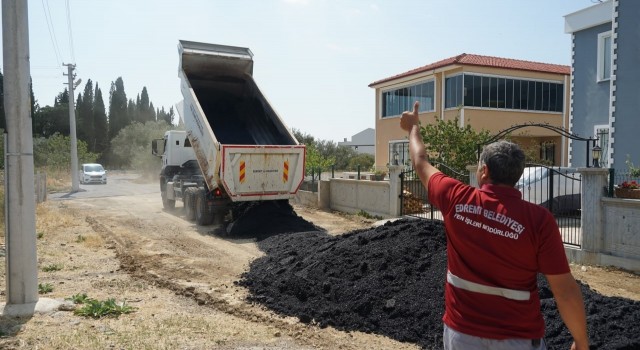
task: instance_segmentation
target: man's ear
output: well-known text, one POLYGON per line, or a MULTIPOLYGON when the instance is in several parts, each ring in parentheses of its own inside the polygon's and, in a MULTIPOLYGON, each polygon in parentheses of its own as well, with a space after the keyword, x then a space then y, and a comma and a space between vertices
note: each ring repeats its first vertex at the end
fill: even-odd
POLYGON ((480 178, 478 181, 480 183, 491 183, 491 179, 489 170, 486 164, 481 165, 480 178))

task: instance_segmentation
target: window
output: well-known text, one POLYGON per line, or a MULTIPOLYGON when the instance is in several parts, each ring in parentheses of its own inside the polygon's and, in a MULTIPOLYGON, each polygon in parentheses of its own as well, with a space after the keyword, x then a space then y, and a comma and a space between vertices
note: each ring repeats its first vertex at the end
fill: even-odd
POLYGON ((608 125, 594 125, 594 133, 598 139, 597 144, 602 148, 602 152, 599 163, 601 167, 608 167, 608 155, 609 133, 609 129, 608 125))
POLYGON ((388 164, 394 165, 394 157, 396 153, 398 156, 398 165, 411 166, 411 162, 409 156, 409 145, 408 141, 405 140, 401 141, 389 141, 389 159, 388 164))
POLYGON ((609 80, 611 76, 612 54, 612 40, 611 31, 599 33, 598 38, 597 77, 597 81, 602 81, 609 80))
POLYGON ((464 73, 458 81, 458 76, 446 79, 448 84, 445 89, 446 108, 455 107, 454 101, 465 106, 472 107, 523 110, 553 112, 563 112, 564 92, 564 84, 550 81, 535 81, 495 77, 490 77, 464 73), (456 86, 457 92, 450 88, 456 86), (460 92, 461 90, 463 95, 455 95, 460 92))
POLYGON ((434 80, 425 82, 398 89, 386 91, 382 93, 382 118, 397 116, 405 111, 412 110, 414 101, 420 101, 420 112, 434 111, 434 90, 434 80))
POLYGON ((546 161, 553 165, 554 163, 555 165, 555 143, 551 142, 542 142, 540 145, 540 158, 542 161, 546 161))
POLYGON ((449 77, 445 79, 445 108, 455 108, 459 106, 463 105, 463 75, 458 75, 453 77, 449 77))

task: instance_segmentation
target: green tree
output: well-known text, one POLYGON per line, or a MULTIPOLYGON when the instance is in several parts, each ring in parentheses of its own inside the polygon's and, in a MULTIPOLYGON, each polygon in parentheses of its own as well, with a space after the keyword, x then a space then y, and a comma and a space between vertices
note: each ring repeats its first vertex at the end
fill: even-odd
POLYGON ((163 121, 150 121, 145 123, 134 123, 122 129, 118 134, 111 142, 111 149, 114 155, 121 160, 123 167, 132 168, 145 174, 157 174, 161 166, 161 159, 151 154, 151 140, 155 139, 162 138, 165 132, 171 129, 172 126, 163 121))
POLYGON ((370 154, 359 154, 351 158, 346 168, 339 168, 341 169, 352 170, 356 170, 360 165, 360 169, 363 170, 371 169, 375 162, 375 157, 370 154))
POLYGON ((79 95, 76 107, 77 131, 77 138, 86 142, 90 146, 91 151, 95 152, 92 146, 92 142, 95 138, 94 113, 93 111, 94 105, 94 92, 92 80, 88 79, 81 97, 79 95))
MULTIPOLYGON (((57 133, 47 138, 41 137, 34 138, 34 165, 38 168, 44 168, 56 170, 70 170, 71 161, 70 154, 70 137, 57 133)), ((77 145, 77 151, 79 163, 95 162, 98 156, 97 154, 89 152, 86 144, 83 140, 78 140, 77 145)))
POLYGON ((477 146, 484 143, 491 137, 487 130, 476 131, 468 124, 463 127, 459 127, 459 121, 458 117, 452 120, 444 121, 434 116, 435 123, 425 125, 420 127, 421 134, 431 161, 443 164, 460 173, 467 173, 466 166, 477 163, 477 146))
POLYGON ((97 83, 96 84, 94 97, 93 114, 94 128, 95 132, 92 140, 89 140, 89 149, 93 152, 103 154, 107 153, 109 148, 108 125, 102 93, 97 83))
POLYGON ((157 114, 157 121, 165 121, 168 125, 173 125, 173 121, 174 113, 173 107, 171 107, 167 113, 164 108, 163 106, 161 109, 157 109, 156 116, 157 114))
POLYGON ((313 145, 306 145, 306 156, 305 173, 309 175, 313 173, 314 174, 313 178, 316 179, 318 176, 318 172, 324 171, 328 169, 335 163, 335 159, 332 157, 325 157, 321 155, 316 146, 312 144, 313 145))
POLYGON ((109 101, 109 111, 108 115, 109 121, 109 140, 112 140, 119 132, 123 128, 130 124, 130 120, 127 109, 127 99, 122 78, 118 77, 111 85, 109 101))

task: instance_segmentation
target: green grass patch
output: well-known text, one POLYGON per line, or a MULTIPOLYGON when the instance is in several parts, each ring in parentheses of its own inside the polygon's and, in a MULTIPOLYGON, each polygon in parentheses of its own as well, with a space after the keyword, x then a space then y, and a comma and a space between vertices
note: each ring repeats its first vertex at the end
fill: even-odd
POLYGON ((71 301, 75 304, 83 304, 87 302, 88 300, 92 300, 87 296, 87 293, 77 294, 71 296, 71 297, 65 299, 71 301))
POLYGON ((51 265, 44 266, 42 269, 43 272, 51 272, 58 271, 62 270, 64 266, 61 264, 49 264, 51 265))
POLYGON ((49 284, 51 283, 46 283, 42 284, 43 283, 39 284, 38 285, 39 294, 45 294, 53 292, 53 285, 49 284))
POLYGON ((78 235, 75 242, 77 243, 81 243, 85 241, 86 241, 86 237, 85 237, 82 235, 78 235))
POLYGON ((370 214, 367 212, 363 210, 361 210, 356 214, 359 216, 361 216, 367 219, 372 219, 381 220, 384 219, 380 216, 375 215, 375 216, 370 214))
POLYGON ((105 317, 117 317, 122 314, 126 314, 134 312, 136 308, 129 306, 123 300, 122 304, 117 304, 113 298, 102 301, 91 299, 85 299, 83 307, 75 310, 74 313, 78 315, 97 319, 105 317))
POLYGON ((39 239, 43 238, 44 234, 44 232, 40 231, 41 232, 37 232, 37 239, 39 239))

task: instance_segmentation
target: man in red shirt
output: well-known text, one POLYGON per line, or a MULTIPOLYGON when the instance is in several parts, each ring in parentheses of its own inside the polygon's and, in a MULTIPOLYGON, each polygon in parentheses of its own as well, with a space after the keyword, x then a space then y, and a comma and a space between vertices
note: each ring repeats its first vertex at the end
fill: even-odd
POLYGON ((499 349, 547 349, 544 340, 544 321, 541 313, 537 285, 537 272, 545 275, 553 292, 561 317, 575 340, 571 349, 584 350, 589 348, 583 299, 579 288, 570 271, 556 221, 548 210, 523 200, 520 192, 514 186, 524 171, 525 155, 516 144, 502 141, 487 145, 481 155, 477 175, 479 188, 472 187, 446 176, 429 163, 420 131, 418 115, 419 103, 415 102, 413 112, 403 112, 400 122, 402 129, 409 132, 409 148, 413 166, 428 192, 430 202, 439 208, 443 214, 447 237, 448 272, 445 289, 444 348, 448 350, 499 349))

